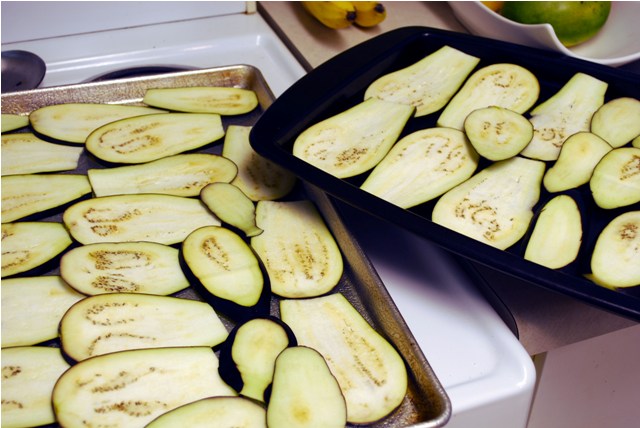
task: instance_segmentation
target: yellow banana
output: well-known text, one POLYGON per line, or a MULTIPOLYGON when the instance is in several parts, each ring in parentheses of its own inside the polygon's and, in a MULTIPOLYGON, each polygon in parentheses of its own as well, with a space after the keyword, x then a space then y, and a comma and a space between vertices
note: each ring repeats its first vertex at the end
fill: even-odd
POLYGON ((352 3, 356 11, 356 15, 355 24, 362 27, 372 27, 379 24, 381 22, 386 18, 386 10, 382 3, 375 1, 354 1, 352 3))
POLYGON ((348 1, 303 1, 302 4, 305 10, 306 10, 319 21, 324 25, 330 28, 335 29, 347 28, 352 25, 356 18, 356 11, 352 3, 348 1))

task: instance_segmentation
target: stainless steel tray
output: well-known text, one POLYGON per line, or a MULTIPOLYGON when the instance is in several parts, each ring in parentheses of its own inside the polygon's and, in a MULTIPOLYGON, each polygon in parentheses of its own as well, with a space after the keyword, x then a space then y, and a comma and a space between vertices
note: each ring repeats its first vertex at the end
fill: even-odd
MULTIPOLYGON (((377 331, 389 340, 398 350, 405 360, 409 376, 409 391, 400 407, 387 418, 371 426, 416 427, 436 427, 445 425, 451 414, 451 405, 447 395, 368 259, 347 229, 327 195, 314 186, 301 182, 287 199, 309 198, 315 203, 335 237, 345 260, 344 274, 335 290, 344 294, 377 331)), ((39 89, 2 95, 2 113, 26 114, 35 109, 47 105, 74 102, 89 102, 139 105, 147 88, 195 86, 230 86, 250 89, 256 92, 260 105, 255 111, 241 116, 223 117, 224 128, 232 124, 252 126, 273 101, 274 97, 260 71, 250 66, 239 65, 218 68, 176 72, 106 81, 39 89)), ((85 173, 88 168, 104 168, 102 164, 84 151, 78 170, 69 172, 85 173)), ((36 219, 61 222, 63 208, 36 219)), ((218 142, 203 148, 200 152, 221 154, 222 143, 218 142)), ((201 299, 190 287, 176 294, 183 298, 201 299)), ((272 313, 278 315, 278 298, 272 297, 272 313)), ((232 327, 233 322, 221 315, 228 328, 232 327)), ((46 274, 58 274, 57 268, 46 274)), ((57 347, 57 340, 49 344, 57 347)))

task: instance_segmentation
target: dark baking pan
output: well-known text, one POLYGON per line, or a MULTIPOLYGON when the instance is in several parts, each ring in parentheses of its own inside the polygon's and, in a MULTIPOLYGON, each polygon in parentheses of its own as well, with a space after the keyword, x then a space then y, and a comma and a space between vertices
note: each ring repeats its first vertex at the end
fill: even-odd
MULTIPOLYGON (((371 214, 401 226, 457 254, 534 284, 574 297, 623 316, 640 320, 640 287, 613 290, 599 286, 584 277, 589 271, 590 256, 595 240, 605 224, 623 211, 639 210, 640 204, 615 210, 603 210, 596 206, 586 185, 569 192, 583 208, 583 245, 577 260, 565 268, 554 270, 526 261, 523 256, 529 234, 507 250, 499 250, 447 229, 431 221, 431 213, 435 200, 409 209, 403 209, 358 189, 364 177, 339 179, 293 156, 292 147, 296 138, 303 130, 317 122, 340 112, 362 101, 364 92, 368 85, 382 75, 405 67, 446 45, 481 58, 478 68, 495 63, 508 62, 521 65, 535 74, 541 86, 538 104, 553 95, 577 72, 583 72, 608 83, 606 100, 624 96, 640 99, 640 78, 633 73, 565 56, 561 54, 464 34, 423 27, 407 27, 383 34, 350 49, 323 64, 301 79, 275 101, 256 124, 250 137, 255 150, 333 196, 371 214)), ((435 126, 440 111, 430 115, 410 120, 401 137, 416 130, 435 126)), ((553 196, 542 189, 535 213, 553 196)), ((489 162, 481 163, 480 169, 489 162)))

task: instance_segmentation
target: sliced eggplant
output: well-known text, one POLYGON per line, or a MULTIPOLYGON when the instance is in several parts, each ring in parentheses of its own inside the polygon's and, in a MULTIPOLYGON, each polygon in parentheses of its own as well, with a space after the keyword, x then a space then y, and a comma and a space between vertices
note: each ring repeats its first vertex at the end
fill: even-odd
POLYGON ((279 296, 295 298, 319 296, 328 292, 334 288, 341 278, 344 266, 341 252, 333 236, 313 203, 307 199, 296 201, 259 201, 256 210, 257 225, 263 230, 262 234, 251 238, 251 245, 265 265, 271 282, 271 290, 279 296))
POLYGON ((188 403, 214 396, 235 396, 235 391, 223 382, 218 375, 218 360, 212 349, 207 347, 176 347, 122 351, 89 358, 74 365, 60 377, 53 390, 52 400, 56 417, 60 425, 68 428, 94 426, 113 427, 142 427, 162 414, 188 403))
POLYGON ((371 169, 380 162, 397 140, 407 122, 416 110, 412 106, 384 101, 377 98, 370 98, 349 109, 321 121, 304 130, 296 139, 293 146, 293 155, 322 170, 338 178, 345 178, 358 175, 371 169))
POLYGON ((463 130, 466 117, 474 110, 490 106, 502 107, 518 113, 524 113, 537 101, 540 90, 539 82, 533 73, 519 65, 507 63, 498 63, 483 67, 472 74, 457 94, 452 98, 439 117, 437 121, 438 126, 463 130))
POLYGON ((533 126, 529 120, 521 114, 505 108, 494 106, 490 106, 475 110, 468 115, 464 122, 464 130, 469 140, 478 153, 489 160, 496 161, 504 160, 515 156, 523 150, 531 140, 533 136, 533 126))
POLYGON ((3 133, 8 132, 19 129, 25 127, 29 125, 29 120, 28 116, 26 116, 15 114, 6 114, 2 113, 1 116, 1 132, 3 133))
POLYGON ((28 347, 2 348, 2 426, 7 428, 32 427, 54 424, 56 421, 51 402, 52 391, 57 380, 69 367, 58 348, 50 347, 28 347))
POLYGON ((315 350, 307 347, 291 347, 282 351, 276 360, 271 397, 267 409, 267 425, 271 428, 301 428, 312 427, 341 428, 346 427, 347 417, 347 410, 345 400, 338 383, 322 355, 315 350))
POLYGON ((209 184, 203 188, 200 194, 200 198, 215 215, 223 222, 241 231, 247 237, 251 237, 259 235, 263 230, 256 226, 255 209, 255 204, 242 190, 233 184, 222 182, 217 182, 209 184))
POLYGON ((35 345, 58 337, 58 326, 66 310, 85 296, 75 291, 58 276, 38 276, 6 279, 1 282, 2 298, 2 338, 2 348, 6 347, 35 345))
POLYGON ((608 101, 597 110, 593 115, 590 126, 591 132, 601 137, 614 148, 621 147, 640 135, 640 101, 636 99, 628 97, 622 97, 608 101))
POLYGON ((105 242, 125 242, 146 241, 169 245, 182 242, 187 235, 197 228, 210 225, 220 225, 220 220, 203 205, 199 200, 169 195, 147 194, 137 195, 117 195, 94 198, 76 203, 64 211, 63 220, 73 237, 82 244, 105 242))
POLYGON ((29 120, 33 129, 39 134, 55 139, 72 143, 83 144, 91 132, 108 123, 130 117, 151 114, 157 114, 163 111, 143 106, 134 106, 110 104, 86 103, 66 103, 41 107, 30 113, 29 120))
POLYGON ((613 149, 605 140, 592 133, 586 132, 579 132, 566 139, 562 147, 558 158, 551 168, 548 169, 543 179, 544 187, 550 192, 558 192, 578 187, 589 182, 595 167, 606 154, 613 149))
POLYGON ((255 109, 258 105, 258 100, 255 92, 249 89, 230 87, 181 87, 177 88, 153 88, 147 89, 142 101, 149 106, 176 111, 198 113, 214 113, 222 115, 237 115, 247 113, 255 109))
POLYGON ((361 186, 361 189, 403 208, 409 208, 436 198, 451 188, 469 178, 477 168, 479 156, 462 132, 451 128, 430 128, 411 133, 397 142, 385 157, 373 170, 361 186))
POLYGON ((499 249, 506 249, 518 241, 526 232, 533 217, 533 208, 540 196, 540 186, 545 168, 544 162, 518 157, 494 163, 446 193, 437 201, 432 213, 432 221, 459 233, 499 249))
POLYGON ((182 244, 182 256, 186 271, 191 273, 195 277, 194 286, 202 285, 202 295, 218 310, 225 313, 234 318, 241 319, 249 316, 268 313, 270 297, 268 278, 263 274, 259 259, 249 245, 237 234, 223 227, 210 226, 200 228, 189 234, 182 244))
POLYGON ((602 157, 600 161, 595 167, 591 178, 589 184, 593 197, 597 205, 604 209, 611 209, 630 205, 640 201, 640 148, 630 147, 620 147, 612 150, 602 157))
POLYGON ((169 246, 151 242, 107 242, 83 245, 73 248, 64 254, 60 261, 60 275, 73 288, 86 295, 93 295, 118 292, 151 294, 158 295, 167 295, 175 293, 188 287, 189 283, 181 268, 179 260, 179 250, 169 246))
POLYGON ((219 396, 199 400, 184 405, 161 415, 146 426, 146 428, 173 428, 178 427, 201 428, 207 428, 212 426, 212 421, 215 421, 215 426, 219 428, 267 428, 266 419, 266 409, 261 405, 249 399, 242 397, 229 397, 219 396))
POLYGON ((281 318, 293 330, 299 345, 315 349, 323 356, 339 384, 346 401, 348 421, 357 424, 372 423, 390 414, 400 405, 406 395, 408 384, 407 371, 404 361, 395 348, 369 324, 342 294, 329 295, 310 299, 290 299, 280 301, 281 318))
POLYGON ((99 159, 111 163, 134 164, 149 162, 158 159, 196 149, 218 140, 224 136, 224 130, 220 116, 216 114, 178 113, 163 113, 126 118, 106 124, 92 132, 87 138, 85 144, 87 150, 99 159))
POLYGON ((4 176, 1 183, 2 193, 2 223, 10 222, 63 205, 90 193, 92 189, 87 176, 78 174, 28 174, 24 175, 4 176))
POLYGON ((532 140, 521 153, 524 156, 534 159, 549 161, 557 159, 563 144, 568 137, 579 132, 588 132, 593 115, 604 103, 604 96, 609 84, 583 73, 576 73, 562 88, 548 99, 534 108, 531 112, 530 120, 534 127, 534 134, 532 140))
POLYGON ((150 193, 189 197, 198 195, 203 187, 210 183, 217 182, 229 182, 234 179, 237 174, 237 166, 227 158, 212 154, 179 154, 142 164, 101 169, 88 169, 87 174, 96 197, 123 194, 131 194, 150 193))
POLYGON ((638 148, 640 148, 640 135, 632 140, 632 146, 638 148))
POLYGON ((242 395, 261 402, 265 402, 265 392, 272 381, 275 361, 278 356, 285 348, 297 345, 295 336, 289 327, 279 319, 273 316, 264 316, 250 319, 242 323, 236 325, 221 348, 220 355, 220 374, 223 380, 242 395))
POLYGON ((65 313, 60 322, 60 336, 62 349, 66 355, 76 361, 81 361, 94 356, 125 350, 170 347, 205 346, 213 347, 223 342, 228 337, 228 332, 219 317, 210 305, 204 302, 176 297, 129 293, 111 293, 88 297, 76 303, 65 313))
POLYGON ((387 74, 377 79, 367 88, 364 98, 374 97, 395 103, 412 105, 416 109, 415 116, 420 117, 437 111, 444 107, 479 62, 479 58, 467 54, 449 46, 445 46, 407 67, 387 74))
POLYGON ((2 136, 2 154, 1 158, 2 166, 2 176, 20 174, 26 174, 72 170, 76 169, 83 149, 81 147, 60 145, 47 142, 39 138, 34 133, 17 133, 2 136))
POLYGON ((282 198, 291 192, 297 180, 294 174, 258 154, 251 146, 249 136, 252 128, 248 126, 230 125, 227 129, 224 141, 222 155, 235 163, 238 168, 238 173, 232 183, 243 191, 252 201, 265 200, 273 200, 282 198))
POLYGON ((2 223, 2 263, 1 274, 2 278, 21 273, 28 272, 50 261, 60 254, 73 242, 63 224, 54 222, 16 222, 16 223, 2 223))
POLYGON ((640 285, 640 211, 630 211, 615 217, 602 231, 598 237, 592 254, 591 265, 593 279, 596 283, 613 288, 631 287, 640 285))
POLYGON ((583 232, 581 214, 577 204, 573 198, 567 195, 558 195, 545 204, 539 215, 525 251, 524 258, 538 264, 554 269, 559 269, 571 263, 577 258, 581 245, 583 232))

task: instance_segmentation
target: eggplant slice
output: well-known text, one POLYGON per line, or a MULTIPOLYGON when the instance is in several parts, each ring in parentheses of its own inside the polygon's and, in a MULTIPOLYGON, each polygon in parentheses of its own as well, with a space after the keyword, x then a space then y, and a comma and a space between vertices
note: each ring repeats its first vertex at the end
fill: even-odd
POLYGON ((212 421, 215 421, 215 427, 220 428, 267 428, 266 421, 266 408, 252 400, 242 397, 234 397, 218 396, 199 400, 183 405, 160 416, 147 425, 146 428, 174 428, 178 427, 201 428, 208 428, 212 426, 212 421))
POLYGON ((21 219, 30 215, 58 207, 90 193, 92 188, 86 175, 74 174, 27 174, 6 176, 2 178, 2 222, 6 223, 21 219))
POLYGON ((31 271, 52 260, 72 244, 72 239, 63 224, 54 222, 16 222, 16 223, 2 223, 2 278, 31 271))
POLYGON ((331 371, 336 378, 346 401, 348 421, 357 424, 373 423, 387 416, 401 404, 405 397, 408 385, 408 376, 404 361, 396 349, 367 322, 342 294, 337 293, 310 299, 289 299, 280 301, 281 318, 293 331, 300 346, 304 346, 317 350, 325 359, 331 371))
POLYGON ((17 133, 2 136, 2 154, 1 158, 2 166, 1 172, 3 176, 7 175, 26 174, 76 170, 83 148, 74 146, 67 146, 59 144, 55 144, 42 140, 32 133, 17 133))
POLYGON ((201 399, 216 396, 236 396, 235 391, 223 382, 218 375, 218 360, 212 349, 207 347, 176 347, 122 351, 90 358, 74 365, 60 377, 53 390, 52 400, 56 417, 61 426, 68 428, 95 426, 143 427, 162 414, 188 403, 201 399))
POLYGON ((2 348, 17 346, 35 345, 58 337, 59 325, 64 314, 71 306, 85 297, 70 287, 60 276, 50 276, 26 277, 4 279, 0 284, 2 292, 2 348))
POLYGON ((344 266, 341 252, 333 236, 313 203, 309 200, 300 200, 296 201, 259 201, 257 205, 257 225, 263 230, 262 234, 251 238, 251 244, 266 267, 270 280, 272 291, 279 296, 291 298, 314 297, 327 293, 336 286, 342 275, 344 266))
POLYGON ((117 195, 94 198, 76 203, 64 211, 63 220, 73 237, 81 243, 149 241, 167 245, 182 242, 187 235, 197 228, 209 225, 220 225, 220 220, 203 205, 199 200, 169 195, 147 194, 117 195))
POLYGON ((69 367, 58 348, 50 347, 25 346, 27 347, 2 348, 2 427, 33 427, 54 424, 56 420, 51 403, 51 397, 54 386, 58 379, 69 367))
POLYGON ((156 88, 147 89, 142 101, 149 106, 175 111, 198 113, 214 113, 227 116, 244 114, 252 111, 259 105, 256 93, 253 90, 233 87, 201 87, 156 88))
POLYGON ((342 428, 346 426, 347 418, 347 410, 345 400, 338 383, 322 355, 315 350, 307 347, 291 347, 284 349, 276 359, 272 391, 267 410, 267 425, 271 428, 342 428))
POLYGON ((168 347, 205 346, 213 347, 223 342, 228 336, 227 330, 218 316, 209 304, 199 301, 174 297, 127 293, 102 294, 85 298, 74 305, 65 313, 60 323, 60 333, 61 345, 64 353, 74 360, 79 361, 98 355, 125 350, 168 347))
POLYGON ((167 295, 175 293, 188 287, 189 283, 181 268, 179 260, 179 250, 169 246, 151 242, 110 242, 90 244, 75 247, 64 254, 60 261, 60 274, 69 285, 85 295, 92 295, 117 292, 142 293, 160 295, 167 295))

